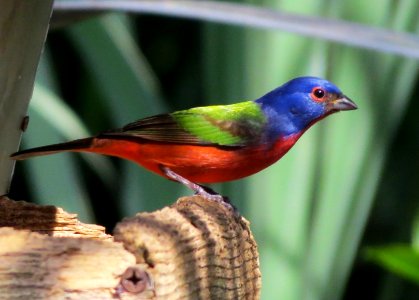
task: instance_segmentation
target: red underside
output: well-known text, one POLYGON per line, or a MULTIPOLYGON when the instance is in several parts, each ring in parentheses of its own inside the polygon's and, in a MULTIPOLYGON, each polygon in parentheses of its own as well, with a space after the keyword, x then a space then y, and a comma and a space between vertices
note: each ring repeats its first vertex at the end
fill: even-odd
POLYGON ((270 147, 266 145, 229 150, 227 147, 223 148, 208 146, 173 144, 152 143, 145 141, 140 142, 124 140, 100 139, 95 139, 92 148, 79 151, 85 151, 119 157, 133 161, 148 169, 164 177, 164 175, 158 166, 162 165, 168 167, 175 172, 184 177, 194 182, 205 183, 223 182, 234 180, 248 176, 257 172, 267 167, 275 162, 279 159, 293 146, 300 136, 296 135, 284 140, 280 140, 270 147))

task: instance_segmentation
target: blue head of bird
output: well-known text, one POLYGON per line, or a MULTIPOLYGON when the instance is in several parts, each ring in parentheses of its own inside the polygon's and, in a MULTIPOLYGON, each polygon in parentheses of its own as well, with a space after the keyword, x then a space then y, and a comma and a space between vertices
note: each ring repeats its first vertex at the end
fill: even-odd
POLYGON ((331 114, 340 111, 357 109, 356 104, 342 93, 340 89, 335 85, 327 80, 315 77, 300 77, 293 79, 256 100, 260 105, 267 119, 268 129, 268 138, 286 137, 294 135, 300 135, 312 125, 318 121, 331 114))

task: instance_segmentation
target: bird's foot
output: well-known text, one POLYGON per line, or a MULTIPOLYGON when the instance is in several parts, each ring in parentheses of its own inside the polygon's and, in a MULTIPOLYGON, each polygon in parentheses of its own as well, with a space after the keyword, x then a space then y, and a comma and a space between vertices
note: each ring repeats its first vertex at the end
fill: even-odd
POLYGON ((212 189, 208 187, 201 185, 197 185, 199 186, 199 190, 195 190, 195 194, 200 196, 211 201, 215 201, 234 213, 236 216, 240 216, 240 215, 236 207, 232 204, 227 196, 224 196, 219 194, 212 189))
POLYGON ((241 217, 240 214, 234 205, 229 201, 228 197, 223 196, 219 194, 210 188, 202 185, 197 184, 187 179, 176 173, 169 168, 164 166, 160 166, 161 170, 163 171, 165 175, 171 179, 183 184, 195 192, 195 195, 198 195, 208 200, 217 202, 232 212, 235 216, 235 217, 239 219, 241 217))

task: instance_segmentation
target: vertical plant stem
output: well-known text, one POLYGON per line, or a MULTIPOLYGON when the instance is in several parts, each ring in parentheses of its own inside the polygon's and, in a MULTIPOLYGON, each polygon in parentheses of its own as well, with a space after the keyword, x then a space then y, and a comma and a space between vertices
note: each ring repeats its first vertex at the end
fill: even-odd
POLYGON ((1 2, 0 17, 0 195, 7 193, 14 165, 13 161, 9 160, 9 155, 17 149, 21 135, 21 123, 26 114, 28 105, 33 89, 35 75, 42 48, 47 34, 52 7, 53 0, 38 0, 34 1, 18 0, 5 0, 1 2))

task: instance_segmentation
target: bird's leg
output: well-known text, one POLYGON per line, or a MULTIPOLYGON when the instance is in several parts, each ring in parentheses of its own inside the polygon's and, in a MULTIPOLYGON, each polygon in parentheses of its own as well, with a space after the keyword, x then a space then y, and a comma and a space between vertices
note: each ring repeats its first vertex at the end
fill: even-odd
POLYGON ((184 185, 195 192, 195 194, 212 201, 218 202, 219 203, 230 210, 231 210, 236 214, 238 213, 236 208, 230 202, 228 198, 221 195, 217 193, 209 187, 203 186, 193 182, 185 178, 173 171, 169 168, 161 165, 160 168, 164 173, 167 177, 184 185))

